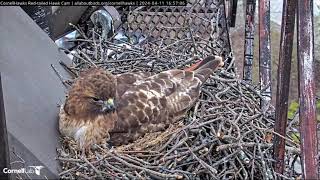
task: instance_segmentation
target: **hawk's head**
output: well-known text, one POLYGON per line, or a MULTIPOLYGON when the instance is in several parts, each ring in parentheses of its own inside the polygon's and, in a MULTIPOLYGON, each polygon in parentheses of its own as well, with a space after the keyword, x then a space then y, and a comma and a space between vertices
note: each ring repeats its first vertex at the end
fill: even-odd
POLYGON ((114 112, 116 109, 115 100, 116 102, 116 78, 109 72, 101 68, 94 68, 82 73, 78 79, 75 82, 70 90, 66 102, 64 111, 69 115, 78 116, 83 119, 94 119, 95 116, 104 115, 114 112))
POLYGON ((116 105, 116 98, 117 94, 116 89, 116 78, 109 72, 101 68, 91 68, 79 76, 72 86, 69 92, 65 103, 60 112, 59 128, 61 133, 66 136, 74 138, 81 147, 88 148, 93 144, 102 142, 109 139, 109 132, 114 126, 115 121, 117 120, 116 105))

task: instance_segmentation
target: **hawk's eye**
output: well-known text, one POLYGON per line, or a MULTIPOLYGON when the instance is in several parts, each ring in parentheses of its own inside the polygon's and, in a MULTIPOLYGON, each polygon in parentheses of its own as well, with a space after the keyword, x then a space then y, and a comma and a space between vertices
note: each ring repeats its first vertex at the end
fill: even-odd
POLYGON ((97 102, 101 100, 95 97, 92 97, 93 100, 97 102))

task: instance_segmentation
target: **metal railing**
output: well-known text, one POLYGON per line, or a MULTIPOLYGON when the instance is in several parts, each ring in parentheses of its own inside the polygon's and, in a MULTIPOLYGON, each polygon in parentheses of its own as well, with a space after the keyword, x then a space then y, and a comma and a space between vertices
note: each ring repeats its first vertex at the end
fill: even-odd
MULTIPOLYGON (((284 174, 285 144, 286 129, 287 125, 288 101, 290 82, 290 76, 292 53, 295 20, 297 20, 297 47, 299 82, 299 98, 300 106, 299 110, 301 146, 302 172, 304 179, 318 179, 318 160, 317 132, 316 109, 314 66, 314 48, 313 11, 313 0, 308 0, 295 1, 293 0, 283 0, 283 7, 279 61, 278 75, 277 79, 276 106, 275 111, 276 117, 274 131, 283 137, 274 136, 274 149, 275 169, 277 173, 284 174)), ((271 83, 271 54, 270 31, 270 0, 259 0, 259 74, 261 95, 265 98, 260 104, 262 108, 267 106, 271 99, 271 92, 272 88, 271 83)), ((245 41, 243 79, 252 83, 252 76, 254 29, 254 22, 255 0, 247 0, 246 9, 245 41)))
POLYGON ((130 32, 139 39, 142 36, 147 37, 151 39, 158 40, 158 44, 164 46, 183 39, 193 37, 191 38, 202 39, 204 43, 196 49, 194 49, 195 54, 200 54, 204 56, 212 54, 223 55, 228 56, 231 50, 230 46, 228 29, 228 25, 226 20, 224 0, 209 0, 205 1, 195 0, 187 1, 187 6, 170 6, 166 7, 162 6, 142 6, 138 7, 132 6, 122 7, 116 7, 120 14, 124 23, 121 28, 126 32, 130 32))

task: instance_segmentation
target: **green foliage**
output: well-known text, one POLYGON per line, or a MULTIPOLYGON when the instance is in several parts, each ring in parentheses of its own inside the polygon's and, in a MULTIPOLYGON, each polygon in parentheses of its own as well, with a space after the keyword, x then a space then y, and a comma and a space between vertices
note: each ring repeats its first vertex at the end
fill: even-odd
MULTIPOLYGON (((288 110, 288 119, 293 119, 296 112, 298 111, 299 107, 299 103, 296 101, 294 101, 289 105, 288 110)), ((317 100, 316 103, 317 115, 317 119, 320 123, 320 100, 317 100)))
POLYGON ((294 141, 296 143, 300 143, 300 133, 296 132, 292 132, 291 134, 290 132, 290 136, 293 142, 294 141))
MULTIPOLYGON (((294 101, 289 105, 288 110, 288 117, 289 119, 293 119, 296 112, 298 111, 299 107, 299 103, 296 101, 294 101)), ((293 132, 289 133, 289 135, 294 142, 299 143, 300 143, 300 133, 298 132, 293 132)), ((320 100, 318 100, 316 101, 317 115, 317 121, 320 122, 320 100)))
POLYGON ((298 111, 299 107, 299 103, 296 101, 294 101, 289 105, 288 110, 288 117, 289 119, 293 119, 296 112, 298 111))
POLYGON ((317 100, 316 107, 318 111, 319 114, 320 112, 319 113, 320 110, 320 100, 317 100))

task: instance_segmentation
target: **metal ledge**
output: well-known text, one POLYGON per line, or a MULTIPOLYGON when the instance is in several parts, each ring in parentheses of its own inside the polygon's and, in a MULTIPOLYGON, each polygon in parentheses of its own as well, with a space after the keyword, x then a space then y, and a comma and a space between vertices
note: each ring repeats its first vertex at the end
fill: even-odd
POLYGON ((68 77, 67 74, 59 64, 58 60, 69 61, 66 55, 62 52, 58 51, 58 48, 45 32, 19 7, 0 7, 0 37, 1 41, 0 52, 0 68, 3 91, 3 98, 7 131, 9 136, 8 141, 10 156, 11 168, 20 168, 20 165, 12 162, 18 159, 25 161, 25 166, 34 166, 43 165, 44 167, 41 171, 41 176, 32 176, 32 179, 40 178, 41 180, 45 176, 50 179, 58 179, 58 174, 59 165, 56 159, 56 148, 59 147, 58 136, 59 138, 57 119, 58 121, 58 109, 57 105, 63 102, 66 90, 51 67, 52 63, 64 77, 68 77))

